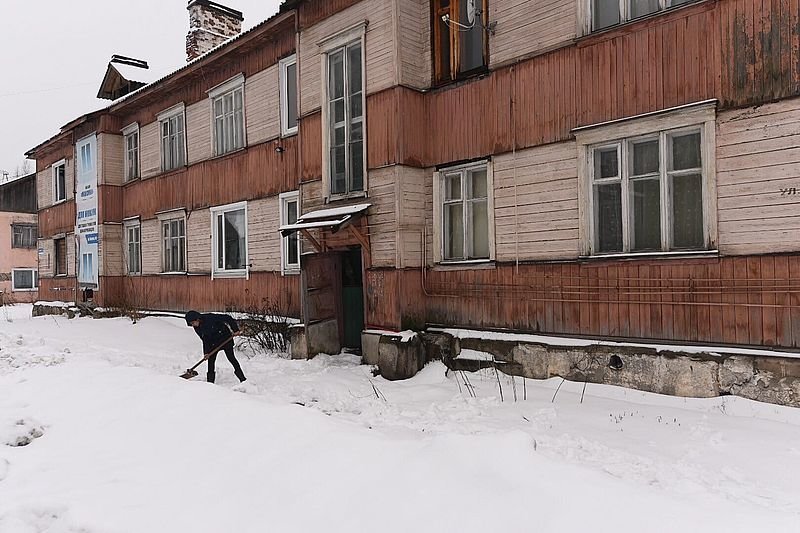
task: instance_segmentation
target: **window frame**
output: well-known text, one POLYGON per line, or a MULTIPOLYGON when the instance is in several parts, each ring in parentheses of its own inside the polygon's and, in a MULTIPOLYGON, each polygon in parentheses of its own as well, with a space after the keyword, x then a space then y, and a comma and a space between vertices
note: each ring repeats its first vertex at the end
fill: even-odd
POLYGON ((688 0, 677 4, 673 4, 674 0, 659 0, 659 8, 655 11, 646 14, 633 17, 630 14, 632 10, 631 5, 632 0, 618 0, 619 22, 611 25, 596 29, 594 26, 595 4, 595 0, 584 0, 584 6, 585 20, 583 24, 583 31, 584 35, 588 35, 613 29, 629 23, 660 14, 675 9, 700 2, 703 0, 688 0))
POLYGON ((51 170, 52 181, 53 205, 55 205, 64 202, 68 199, 67 188, 68 179, 67 178, 67 170, 66 159, 62 159, 52 164, 51 170), (57 174, 59 168, 63 168, 64 177, 63 190, 63 196, 59 199, 59 187, 57 174))
POLYGON ((241 73, 207 91, 210 102, 210 111, 212 152, 214 157, 219 157, 247 148, 246 104, 245 75, 241 73), (227 96, 231 96, 233 101, 231 114, 233 127, 233 144, 229 147, 224 146, 224 141, 228 136, 225 130, 226 118, 228 114, 224 109, 224 100, 227 96), (220 134, 217 130, 217 115, 215 109, 218 100, 223 100, 222 130, 223 144, 221 151, 218 147, 218 139, 220 134), (236 92, 241 92, 241 109, 238 115, 236 108, 236 92), (236 143, 237 135, 236 129, 239 129, 238 134, 240 144, 236 143), (241 120, 236 121, 239 115, 241 120))
POLYGON ((435 172, 433 177, 434 207, 434 263, 444 265, 478 265, 493 262, 496 257, 496 235, 495 222, 493 160, 482 160, 459 165, 441 168, 435 172), (460 203, 465 206, 471 200, 466 196, 467 181, 465 177, 470 171, 486 170, 486 185, 488 258, 470 258, 467 253, 471 232, 471 226, 468 222, 468 209, 462 209, 462 214, 464 225, 464 258, 446 259, 445 248, 446 244, 444 227, 445 227, 445 201, 444 185, 447 177, 457 173, 461 173, 461 194, 460 203))
POLYGON ((295 109, 296 115, 295 125, 292 127, 288 127, 289 118, 288 95, 288 68, 293 65, 295 66, 295 100, 299 105, 299 73, 297 67, 297 55, 293 54, 279 61, 279 92, 281 133, 282 137, 286 137, 298 134, 299 124, 299 109, 295 109))
POLYGON ((442 37, 442 30, 441 17, 446 14, 452 19, 458 21, 458 17, 453 17, 454 12, 457 16, 460 10, 460 2, 468 0, 449 0, 449 6, 441 7, 442 0, 435 0, 430 4, 431 32, 432 70, 431 74, 435 86, 445 85, 487 71, 490 65, 489 26, 489 0, 475 0, 482 3, 481 22, 484 34, 483 45, 483 65, 460 73, 460 64, 462 60, 460 50, 460 35, 463 31, 449 27, 449 77, 439 71, 445 58, 442 57, 444 52, 439 48, 442 37))
MULTIPOLYGON (((300 258, 302 251, 299 231, 294 233, 297 239, 296 245, 297 249, 297 264, 289 263, 288 260, 290 241, 291 236, 281 237, 281 270, 283 275, 292 275, 300 273, 300 258)), ((288 204, 295 202, 297 206, 296 214, 298 219, 300 216, 300 198, 299 191, 292 191, 279 194, 279 205, 280 225, 283 226, 292 223, 288 219, 288 204)))
POLYGON ((159 223, 159 235, 161 259, 161 274, 186 274, 188 271, 188 243, 187 218, 184 210, 182 209, 158 217, 159 223), (183 270, 167 269, 167 240, 183 239, 183 256, 181 260, 183 263, 183 270), (164 235, 164 227, 175 221, 181 221, 183 224, 183 235, 176 237, 172 235, 168 237, 164 235))
MULTIPOLYGON (((602 123, 578 127, 571 131, 575 136, 578 155, 578 193, 580 256, 586 258, 600 258, 681 255, 705 255, 717 253, 718 232, 717 224, 716 141, 716 110, 717 100, 705 100, 632 117, 627 117, 602 123), (593 150, 621 142, 627 143, 663 135, 671 135, 699 130, 701 139, 700 154, 702 165, 702 217, 704 244, 702 248, 682 249, 671 249, 662 244, 661 250, 649 251, 630 251, 627 227, 631 224, 629 207, 624 207, 622 213, 623 230, 626 234, 623 238, 623 251, 602 253, 597 251, 595 222, 593 150)), ((672 233, 672 223, 665 224, 664 218, 673 205, 671 196, 665 200, 660 192, 661 225, 662 239, 665 231, 672 233)), ((659 181, 662 173, 667 171, 667 152, 659 140, 659 181)), ((627 203, 630 196, 621 191, 621 201, 627 203)), ((619 174, 624 173, 620 165, 619 174)))
MULTIPOLYGON (((210 208, 211 222, 211 269, 212 279, 230 277, 244 277, 249 278, 250 263, 249 250, 249 226, 247 201, 239 202, 210 208), (244 238, 245 242, 244 257, 244 268, 238 269, 232 269, 220 268, 217 266, 219 257, 217 255, 220 236, 218 234, 216 221, 218 216, 235 211, 244 211, 244 238)), ((223 257, 223 266, 225 261, 223 257)))
MULTIPOLYGON (((326 201, 331 201, 368 196, 368 169, 367 164, 368 142, 366 98, 367 85, 366 76, 366 29, 368 22, 363 20, 317 43, 322 56, 321 65, 322 73, 321 82, 322 86, 321 101, 323 128, 323 193, 326 201), (362 116, 362 154, 363 182, 361 190, 349 190, 349 179, 346 175, 346 193, 332 193, 332 171, 330 162, 331 136, 329 90, 329 56, 357 42, 361 44, 361 80, 362 116)), ((347 132, 348 115, 346 112, 346 133, 345 144, 349 155, 349 148, 347 132)))
POLYGON ((53 275, 55 277, 66 277, 69 273, 69 263, 68 258, 69 254, 67 238, 66 236, 53 238, 54 262, 53 275), (59 241, 63 241, 64 255, 64 272, 59 272, 59 247, 58 245, 59 241))
POLYGON ((180 103, 158 114, 157 118, 158 124, 158 131, 161 172, 169 172, 186 166, 188 161, 188 154, 185 107, 183 103, 180 103), (183 148, 182 152, 176 146, 176 156, 179 155, 183 158, 180 164, 172 164, 172 166, 167 166, 167 155, 165 151, 165 140, 172 135, 164 136, 163 131, 164 123, 169 122, 176 118, 179 120, 175 123, 181 125, 181 132, 183 148))
POLYGON ((38 225, 33 223, 18 222, 11 224, 11 249, 32 249, 37 247, 38 241, 38 225), (30 234, 30 245, 25 245, 25 230, 28 230, 30 234), (22 230, 19 245, 15 243, 16 234, 18 229, 22 230))
POLYGON ((11 272, 12 284, 12 292, 34 292, 38 291, 39 282, 38 277, 38 269, 34 268, 13 268, 11 272), (17 272, 30 272, 32 277, 32 288, 18 288, 16 284, 17 276, 17 272))
POLYGON ((127 220, 123 222, 124 239, 125 276, 140 276, 143 274, 142 255, 142 231, 140 219, 136 218, 136 219, 127 220), (138 229, 138 234, 137 251, 138 255, 137 259, 139 267, 137 271, 131 270, 131 256, 130 249, 132 243, 130 239, 130 231, 134 229, 138 229))
MULTIPOLYGON (((123 141, 124 167, 124 182, 127 183, 141 178, 141 137, 139 123, 133 123, 122 129, 123 141), (135 171, 132 176, 130 171, 131 161, 130 149, 128 145, 128 138, 135 135, 136 141, 135 153, 136 159, 134 163, 135 171)), ((159 136, 161 132, 159 124, 159 136)))

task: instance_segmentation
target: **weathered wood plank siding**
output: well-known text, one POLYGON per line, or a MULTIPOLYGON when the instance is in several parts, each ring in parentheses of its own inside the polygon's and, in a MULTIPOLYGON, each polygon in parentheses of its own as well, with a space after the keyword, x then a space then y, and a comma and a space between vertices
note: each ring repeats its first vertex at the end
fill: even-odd
POLYGON ((368 213, 368 225, 369 237, 372 253, 372 265, 376 267, 397 265, 397 201, 398 179, 398 167, 393 166, 371 171, 369 175, 369 198, 372 205, 368 213))
POLYGON ((211 226, 212 222, 210 209, 198 209, 187 213, 186 226, 187 268, 190 273, 195 274, 210 274, 212 266, 212 241, 211 226))
POLYGON ((72 199, 40 211, 38 217, 38 230, 40 235, 46 237, 74 230, 76 218, 76 212, 75 203, 72 199))
POLYGON ((717 150, 717 162, 719 241, 720 252, 727 254, 748 254, 800 251, 800 99, 796 98, 756 108, 725 112, 718 117, 717 150), (788 194, 793 187, 799 194, 788 194))
POLYGON ((492 67, 568 42, 576 37, 578 7, 574 0, 547 0, 534 2, 527 0, 490 0, 489 5, 489 21, 497 23, 496 34, 489 39, 490 51, 490 66, 492 67))
POLYGON ((52 205, 53 201, 53 185, 52 170, 49 166, 48 168, 38 171, 36 177, 37 199, 37 204, 39 209, 43 209, 52 205))
POLYGON ((245 80, 245 113, 247 128, 247 143, 252 145, 279 137, 281 133, 280 116, 280 102, 279 65, 274 65, 245 80))
POLYGON ((504 154, 494 159, 495 214, 496 234, 496 256, 499 261, 529 260, 575 259, 579 256, 577 150, 574 141, 529 149, 512 154, 504 154))
POLYGON ((40 278, 52 277, 54 275, 55 263, 54 241, 50 238, 39 238, 37 246, 39 250, 43 250, 44 253, 38 256, 38 269, 40 278))
POLYGON ((281 238, 278 229, 280 225, 279 201, 277 196, 247 202, 248 230, 248 252, 249 260, 252 265, 251 272, 264 271, 281 272, 281 238))
POLYGON ((142 274, 146 275, 159 274, 162 270, 160 223, 158 219, 141 220, 141 231, 140 236, 141 242, 142 264, 142 274))
POLYGON ((425 197, 426 181, 432 181, 433 169, 423 169, 402 166, 397 168, 397 181, 398 187, 397 210, 398 251, 397 266, 401 268, 422 266, 422 242, 424 233, 426 213, 426 202, 425 197))
POLYGON ((431 13, 430 0, 406 0, 396 2, 397 18, 397 32, 398 40, 397 45, 399 60, 399 84, 418 89, 425 89, 430 87, 432 78, 431 41, 431 13))
POLYGON ((99 261, 98 270, 100 275, 109 276, 122 276, 125 272, 125 258, 123 242, 123 226, 118 224, 103 224, 98 228, 100 238, 98 247, 99 261))
POLYGON ((154 176, 161 173, 160 135, 158 122, 152 122, 144 125, 140 129, 140 149, 141 177, 146 178, 154 176))
MULTIPOLYGON (((190 165, 213 157, 212 136, 211 126, 212 122, 210 100, 207 98, 189 106, 185 110, 186 138, 186 142, 188 161, 190 165)), ((152 153, 148 155, 152 159, 152 153)))
POLYGON ((393 0, 363 0, 347 8, 338 12, 301 32, 298 58, 299 80, 301 89, 300 102, 301 115, 312 113, 320 108, 322 93, 322 55, 318 42, 363 21, 368 20, 364 50, 366 67, 365 80, 367 95, 396 85, 397 81, 395 33, 393 23, 393 0))
POLYGON ((97 135, 97 151, 99 155, 98 162, 98 184, 122 185, 124 182, 124 149, 123 144, 124 138, 120 135, 114 135, 106 133, 101 133, 97 135))

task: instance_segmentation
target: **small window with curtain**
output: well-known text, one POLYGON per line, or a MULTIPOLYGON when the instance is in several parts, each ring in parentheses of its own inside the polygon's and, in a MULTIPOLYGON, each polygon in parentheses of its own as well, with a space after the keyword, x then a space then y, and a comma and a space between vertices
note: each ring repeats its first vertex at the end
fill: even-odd
POLYGON ((36 291, 38 287, 38 273, 36 269, 12 269, 12 291, 36 291))
POLYGON ((243 148, 245 144, 244 119, 243 85, 239 86, 213 98, 214 132, 214 155, 222 155, 243 148))
POLYGON ((37 243, 38 233, 36 224, 12 224, 12 248, 34 248, 37 243))
POLYGON ((488 64, 488 0, 434 0, 432 4, 433 52, 435 83, 444 83, 486 68, 488 64))

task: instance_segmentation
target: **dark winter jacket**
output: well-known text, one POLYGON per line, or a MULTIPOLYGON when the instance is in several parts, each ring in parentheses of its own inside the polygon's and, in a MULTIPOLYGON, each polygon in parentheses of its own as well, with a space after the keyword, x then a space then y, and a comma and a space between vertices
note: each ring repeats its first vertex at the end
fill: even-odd
POLYGON ((224 314, 205 313, 200 315, 200 322, 199 326, 194 328, 196 333, 203 340, 203 348, 204 354, 209 354, 214 350, 218 350, 227 345, 226 340, 231 338, 234 333, 239 331, 239 327, 237 323, 231 316, 224 314))

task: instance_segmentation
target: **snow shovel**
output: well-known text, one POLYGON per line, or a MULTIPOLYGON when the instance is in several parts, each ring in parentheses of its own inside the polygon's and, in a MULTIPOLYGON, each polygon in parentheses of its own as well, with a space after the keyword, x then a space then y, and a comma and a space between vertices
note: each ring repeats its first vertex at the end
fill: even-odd
POLYGON ((205 354, 203 358, 196 363, 195 365, 188 369, 180 377, 187 380, 195 377, 199 374, 195 369, 204 362, 208 360, 211 355, 217 352, 229 342, 233 340, 234 336, 231 336, 213 350, 208 354, 205 354))

